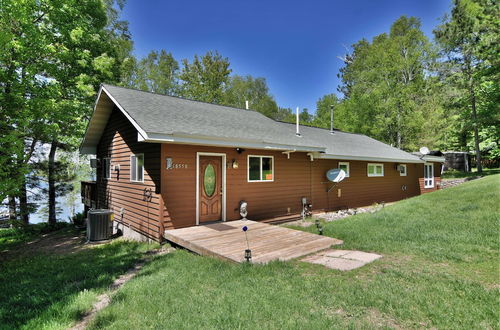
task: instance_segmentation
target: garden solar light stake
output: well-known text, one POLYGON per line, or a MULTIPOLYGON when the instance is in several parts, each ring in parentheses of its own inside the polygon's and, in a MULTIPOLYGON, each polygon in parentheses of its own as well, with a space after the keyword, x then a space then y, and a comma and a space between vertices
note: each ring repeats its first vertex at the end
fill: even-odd
POLYGON ((244 231, 247 244, 247 249, 245 251, 245 258, 247 262, 250 262, 251 258, 252 258, 251 251, 249 247, 249 244, 247 234, 248 227, 247 226, 243 226, 242 230, 244 231))

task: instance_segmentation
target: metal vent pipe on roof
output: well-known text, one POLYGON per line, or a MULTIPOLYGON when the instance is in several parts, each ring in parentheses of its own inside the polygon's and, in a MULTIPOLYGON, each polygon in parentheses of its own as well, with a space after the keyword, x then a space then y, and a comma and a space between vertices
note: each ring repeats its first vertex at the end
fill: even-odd
POLYGON ((299 126, 299 107, 297 107, 296 110, 296 136, 301 136, 299 126))
POLYGON ((331 117, 330 130, 330 134, 334 134, 334 106, 333 104, 330 106, 331 110, 331 117))
POLYGON ((249 110, 249 102, 247 99, 245 102, 245 106, 246 110, 249 110))

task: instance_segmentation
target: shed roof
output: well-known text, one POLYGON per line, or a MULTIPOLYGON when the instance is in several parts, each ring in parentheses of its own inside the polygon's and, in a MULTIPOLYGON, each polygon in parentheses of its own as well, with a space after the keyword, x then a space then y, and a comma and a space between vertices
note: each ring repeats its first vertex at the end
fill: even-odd
POLYGON ((295 135, 296 125, 273 120, 256 111, 218 105, 109 85, 102 85, 93 115, 89 123, 81 148, 81 153, 95 153, 95 149, 114 105, 120 109, 138 131, 139 141, 181 143, 264 149, 289 150, 313 152, 320 158, 407 162, 422 162, 418 157, 364 135, 344 132, 337 130, 332 134, 326 129, 300 125, 300 136, 295 135))

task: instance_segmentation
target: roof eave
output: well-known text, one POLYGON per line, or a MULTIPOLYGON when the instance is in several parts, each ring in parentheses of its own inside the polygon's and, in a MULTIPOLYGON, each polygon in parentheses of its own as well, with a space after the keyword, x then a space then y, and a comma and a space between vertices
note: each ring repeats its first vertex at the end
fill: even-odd
POLYGON ((426 155, 421 158, 421 159, 425 161, 439 162, 443 163, 445 162, 445 158, 443 157, 427 155, 426 155))
POLYGON ((137 141, 157 143, 167 143, 184 144, 201 145, 223 147, 236 147, 254 149, 277 150, 294 150, 300 152, 316 152, 320 153, 325 151, 325 148, 307 146, 270 143, 263 141, 258 141, 239 139, 228 139, 222 138, 201 136, 182 134, 183 135, 173 134, 169 134, 153 133, 147 132, 147 138, 143 138, 139 133, 137 141))
POLYGON ((392 158, 375 157, 365 156, 358 156, 344 155, 326 154, 322 154, 316 158, 323 159, 329 159, 348 160, 371 161, 383 162, 406 163, 424 163, 424 161, 415 157, 415 159, 397 158, 398 157, 392 158))
MULTIPOLYGON (((81 154, 95 154, 96 152, 97 143, 88 142, 88 138, 93 124, 92 120, 96 117, 96 114, 98 110, 98 107, 103 91, 111 101, 123 114, 130 122, 138 132, 142 138, 147 139, 148 137, 146 133, 139 125, 117 101, 112 95, 105 87, 104 85, 101 85, 94 105, 94 109, 91 117, 87 126, 84 136, 80 145, 79 150, 81 154)), ((103 131, 105 128, 105 124, 100 131, 101 136, 103 131)), ((98 134, 94 132, 93 134, 98 134)))

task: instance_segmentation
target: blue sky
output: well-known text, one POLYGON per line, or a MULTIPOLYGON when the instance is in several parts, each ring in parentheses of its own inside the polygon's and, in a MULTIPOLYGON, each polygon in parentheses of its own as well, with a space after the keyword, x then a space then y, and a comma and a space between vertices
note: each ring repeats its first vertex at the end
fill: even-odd
POLYGON ((184 58, 192 59, 194 54, 204 54, 209 50, 217 50, 230 60, 233 73, 241 75, 249 74, 255 77, 266 77, 271 92, 280 106, 308 108, 313 113, 317 99, 326 94, 335 92, 339 82, 337 75, 343 63, 336 57, 343 55, 348 47, 362 38, 370 39, 374 36, 388 31, 392 23, 401 15, 414 16, 421 18, 423 31, 432 39, 432 31, 442 17, 450 8, 450 0, 365 0, 274 1, 248 0, 174 0, 128 0, 122 16, 129 22, 135 46, 135 55, 141 57, 153 49, 170 51, 178 61, 184 58))

